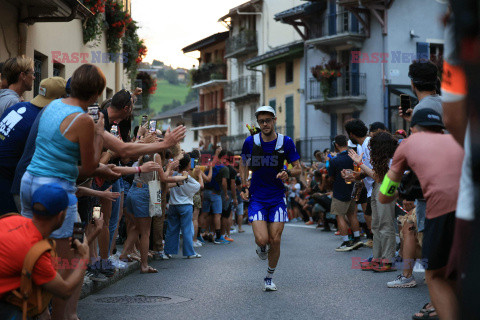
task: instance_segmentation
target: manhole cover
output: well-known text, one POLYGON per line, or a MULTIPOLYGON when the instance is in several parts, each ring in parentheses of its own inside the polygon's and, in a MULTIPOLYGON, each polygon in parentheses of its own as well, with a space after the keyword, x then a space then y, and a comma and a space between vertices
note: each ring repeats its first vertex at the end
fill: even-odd
POLYGON ((170 297, 158 296, 147 296, 141 295, 129 296, 125 295, 123 296, 112 296, 100 298, 96 299, 96 302, 103 303, 119 303, 142 304, 152 304, 165 302, 171 300, 171 298, 170 297))

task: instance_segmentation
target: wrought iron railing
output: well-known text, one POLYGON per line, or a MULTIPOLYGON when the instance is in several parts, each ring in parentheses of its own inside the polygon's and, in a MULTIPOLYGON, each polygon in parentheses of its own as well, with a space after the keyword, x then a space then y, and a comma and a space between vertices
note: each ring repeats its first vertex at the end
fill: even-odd
POLYGON ((215 63, 207 63, 200 66, 199 68, 192 71, 192 80, 194 84, 198 84, 206 82, 213 80, 226 80, 226 64, 222 63, 217 64, 215 63))
POLYGON ((351 13, 347 11, 333 14, 326 13, 323 17, 325 18, 316 21, 311 25, 310 30, 310 38, 312 39, 348 33, 353 34, 357 34, 361 35, 365 34, 364 30, 356 17, 351 13))
POLYGON ((231 81, 226 85, 224 89, 225 95, 225 100, 232 100, 236 98, 240 98, 249 95, 259 95, 260 93, 259 86, 260 82, 254 74, 249 76, 245 76, 237 79, 238 80, 231 81))
POLYGON ((226 124, 225 117, 225 109, 223 108, 216 108, 214 109, 202 112, 197 112, 192 114, 192 126, 195 127, 199 127, 213 125, 224 125, 226 124))
POLYGON ((336 98, 358 96, 365 96, 366 88, 366 73, 358 73, 349 72, 341 74, 341 76, 332 80, 330 84, 319 81, 312 77, 309 82, 309 100, 325 100, 324 93, 328 93, 326 98, 336 98), (326 89, 322 86, 328 86, 326 89))
POLYGON ((257 38, 255 30, 243 30, 236 35, 229 38, 226 42, 226 52, 225 56, 232 56, 236 54, 245 53, 257 50, 257 38))

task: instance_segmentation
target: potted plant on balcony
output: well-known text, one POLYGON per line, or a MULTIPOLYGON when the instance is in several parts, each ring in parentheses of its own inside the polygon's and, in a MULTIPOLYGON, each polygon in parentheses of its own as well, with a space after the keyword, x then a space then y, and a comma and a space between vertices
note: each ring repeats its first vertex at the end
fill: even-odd
POLYGON ((327 100, 332 88, 333 81, 337 78, 341 76, 341 72, 342 64, 333 59, 332 59, 325 63, 311 68, 311 72, 315 79, 320 82, 320 85, 324 100, 327 100))

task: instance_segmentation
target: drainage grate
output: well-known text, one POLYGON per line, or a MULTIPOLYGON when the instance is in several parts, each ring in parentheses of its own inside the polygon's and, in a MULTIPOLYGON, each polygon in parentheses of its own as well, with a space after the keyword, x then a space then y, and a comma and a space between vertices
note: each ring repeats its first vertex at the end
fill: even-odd
POLYGON ((129 296, 125 295, 123 296, 112 296, 100 298, 94 300, 99 303, 117 303, 140 304, 151 304, 162 303, 170 300, 173 298, 161 296, 149 296, 141 295, 129 296))

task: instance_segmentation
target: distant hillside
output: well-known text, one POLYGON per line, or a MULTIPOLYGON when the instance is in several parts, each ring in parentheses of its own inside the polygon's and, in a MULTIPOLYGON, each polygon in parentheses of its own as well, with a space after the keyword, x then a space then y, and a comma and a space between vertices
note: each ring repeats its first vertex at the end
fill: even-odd
POLYGON ((157 81, 157 89, 154 95, 150 96, 150 109, 156 113, 162 112, 162 107, 167 104, 171 104, 174 100, 178 100, 183 104, 188 93, 189 89, 186 84, 180 83, 177 85, 170 85, 167 81, 163 79, 157 81))

